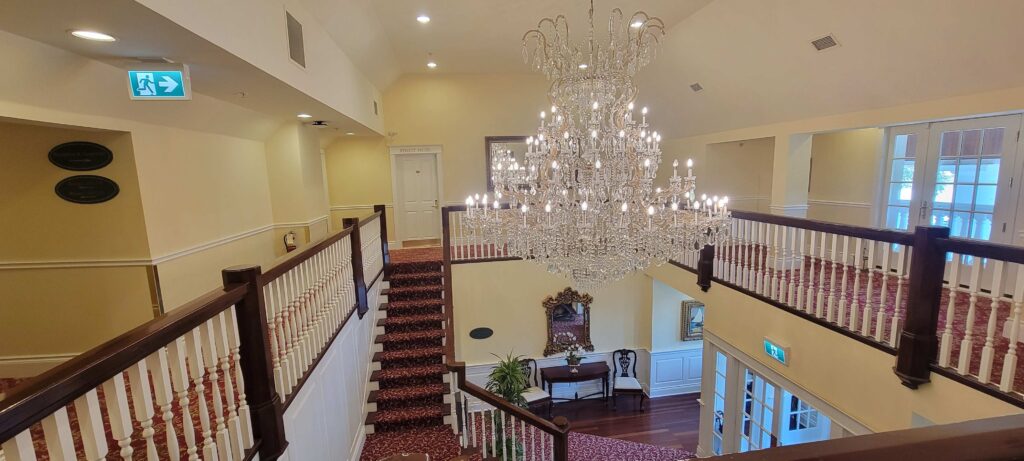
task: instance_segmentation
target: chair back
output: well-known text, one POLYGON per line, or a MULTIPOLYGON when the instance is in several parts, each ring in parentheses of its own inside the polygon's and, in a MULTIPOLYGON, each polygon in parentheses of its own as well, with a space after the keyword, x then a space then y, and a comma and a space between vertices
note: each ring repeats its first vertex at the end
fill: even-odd
POLYGON ((520 363, 527 377, 527 383, 535 387, 539 387, 539 371, 537 361, 531 358, 520 359, 520 363))
POLYGON ((627 349, 621 349, 613 352, 613 365, 615 368, 614 376, 623 377, 631 377, 636 378, 636 369, 637 355, 636 351, 627 349))

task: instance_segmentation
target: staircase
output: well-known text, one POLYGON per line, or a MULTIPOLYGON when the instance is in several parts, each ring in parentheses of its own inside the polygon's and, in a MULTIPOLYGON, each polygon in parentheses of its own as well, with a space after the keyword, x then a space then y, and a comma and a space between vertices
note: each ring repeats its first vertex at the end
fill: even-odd
POLYGON ((368 398, 369 410, 365 423, 367 436, 361 459, 365 461, 375 461, 403 453, 427 453, 431 460, 449 460, 460 455, 461 448, 451 426, 451 382, 443 360, 444 354, 443 275, 440 248, 397 250, 392 251, 392 272, 389 279, 390 285, 386 292, 387 301, 380 306, 383 316, 378 322, 373 361, 379 368, 371 373, 371 391, 368 398))

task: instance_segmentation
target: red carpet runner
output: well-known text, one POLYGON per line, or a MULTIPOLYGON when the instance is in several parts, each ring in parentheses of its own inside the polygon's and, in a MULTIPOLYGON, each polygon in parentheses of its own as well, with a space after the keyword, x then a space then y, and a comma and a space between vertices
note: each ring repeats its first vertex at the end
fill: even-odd
POLYGON ((432 460, 445 461, 460 455, 460 445, 450 426, 444 424, 444 416, 450 413, 450 406, 444 402, 444 396, 450 392, 450 385, 442 381, 447 372, 443 362, 443 278, 440 248, 396 249, 392 253, 392 271, 386 309, 387 317, 377 323, 384 328, 384 334, 377 336, 376 343, 383 345, 383 351, 375 354, 374 361, 379 362, 382 369, 373 373, 370 380, 379 383, 379 390, 371 393, 369 402, 376 402, 377 410, 368 416, 367 423, 374 425, 374 434, 368 435, 361 457, 362 461, 375 461, 398 453, 428 453, 432 460))

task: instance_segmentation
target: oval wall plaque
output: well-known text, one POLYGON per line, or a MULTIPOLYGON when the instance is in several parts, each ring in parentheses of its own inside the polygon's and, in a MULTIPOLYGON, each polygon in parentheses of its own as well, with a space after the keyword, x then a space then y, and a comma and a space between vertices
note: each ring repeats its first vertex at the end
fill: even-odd
POLYGON ((491 337, 493 334, 493 330, 489 328, 485 327, 480 327, 474 329, 470 331, 469 336, 474 339, 485 339, 491 337))
POLYGON ((111 150, 102 145, 90 142, 76 141, 59 145, 50 150, 48 158, 51 163, 61 168, 74 171, 89 171, 102 168, 112 163, 113 155, 111 150))
POLYGON ((119 192, 119 186, 111 179, 99 176, 91 175, 79 175, 66 178, 60 181, 55 187, 55 191, 57 195, 65 200, 75 203, 84 204, 95 204, 105 202, 110 200, 117 196, 119 192))

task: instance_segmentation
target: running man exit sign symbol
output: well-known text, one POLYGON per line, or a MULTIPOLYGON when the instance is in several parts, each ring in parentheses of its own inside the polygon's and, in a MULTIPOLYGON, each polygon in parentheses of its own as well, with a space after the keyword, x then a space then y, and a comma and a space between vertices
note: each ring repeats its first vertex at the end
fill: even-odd
POLYGON ((128 74, 132 100, 191 100, 190 81, 186 67, 181 70, 129 70, 128 74))

